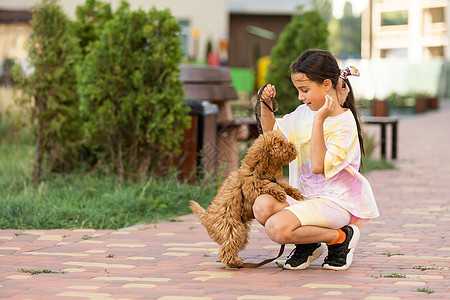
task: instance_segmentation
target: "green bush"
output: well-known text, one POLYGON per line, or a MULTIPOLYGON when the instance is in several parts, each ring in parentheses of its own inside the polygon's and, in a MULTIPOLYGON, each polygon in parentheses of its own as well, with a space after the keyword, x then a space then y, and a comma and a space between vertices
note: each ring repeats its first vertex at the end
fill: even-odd
POLYGON ((106 22, 113 18, 113 14, 110 3, 103 2, 96 0, 86 0, 85 4, 77 6, 76 11, 76 20, 74 23, 75 32, 78 38, 83 52, 83 56, 90 52, 92 44, 99 39, 101 31, 106 22))
POLYGON ((90 45, 90 51, 86 56, 78 71, 79 92, 81 104, 80 109, 85 121, 84 125, 90 142, 101 159, 100 164, 111 170, 123 178, 143 178, 151 170, 159 169, 164 157, 172 153, 178 154, 184 130, 189 124, 188 108, 183 102, 183 85, 179 78, 179 65, 183 56, 179 38, 180 26, 167 10, 160 11, 153 7, 147 14, 144 10, 130 11, 128 2, 122 1, 121 5, 110 20, 105 24, 100 33, 100 38, 90 45))
POLYGON ((55 0, 44 0, 31 9, 33 16, 31 23, 31 34, 28 46, 28 50, 30 65, 33 69, 31 74, 26 75, 17 64, 13 68, 13 77, 17 83, 16 87, 23 91, 23 97, 17 100, 21 108, 30 108, 36 142, 35 157, 34 163, 33 178, 36 182, 41 179, 43 166, 49 171, 68 171, 74 168, 78 162, 78 153, 82 136, 81 121, 78 108, 79 104, 76 89, 77 85, 75 71, 75 66, 80 59, 80 50, 77 39, 74 34, 69 20, 55 0))
POLYGON ((285 114, 291 112, 300 104, 297 98, 297 92, 291 81, 289 67, 292 62, 304 51, 311 48, 327 49, 327 44, 328 32, 327 25, 317 11, 310 11, 293 16, 291 21, 282 32, 278 41, 274 47, 271 54, 271 61, 266 78, 268 82, 275 85, 277 94, 276 98, 279 104, 279 114, 285 114))

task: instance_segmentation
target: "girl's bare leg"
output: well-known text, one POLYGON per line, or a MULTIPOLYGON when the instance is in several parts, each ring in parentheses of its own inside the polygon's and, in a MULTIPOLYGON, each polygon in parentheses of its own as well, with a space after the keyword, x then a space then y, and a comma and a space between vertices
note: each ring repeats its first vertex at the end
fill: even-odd
POLYGON ((285 207, 290 205, 286 202, 283 203, 279 202, 269 195, 260 195, 255 201, 253 209, 256 220, 260 223, 265 226, 266 232, 269 238, 275 242, 281 244, 306 244, 320 242, 331 243, 337 239, 339 235, 338 230, 315 226, 303 226, 297 217, 290 210, 284 210, 285 207))

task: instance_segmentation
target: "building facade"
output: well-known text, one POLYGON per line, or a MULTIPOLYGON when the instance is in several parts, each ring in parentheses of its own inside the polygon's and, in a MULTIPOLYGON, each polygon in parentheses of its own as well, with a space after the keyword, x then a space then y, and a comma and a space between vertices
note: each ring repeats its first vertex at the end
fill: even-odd
POLYGON ((450 0, 369 0, 369 3, 362 15, 362 58, 366 59, 389 58, 393 57, 406 58, 411 62, 418 62, 433 58, 438 57, 450 60, 450 0))
MULTIPOLYGON (((181 0, 128 0, 132 10, 140 8, 147 11, 153 6, 159 9, 169 9, 171 13, 179 22, 182 28, 181 37, 186 58, 197 60, 204 60, 206 53, 206 46, 209 40, 213 44, 219 44, 221 38, 228 37, 229 19, 227 4, 227 0, 191 0, 187 1, 181 0)), ((41 1, 39 0, 2 0, 0 3, 0 62, 6 59, 25 60, 27 57, 27 52, 25 48, 25 43, 30 33, 29 19, 31 19, 30 8, 41 1)), ((71 19, 75 18, 76 6, 85 4, 85 0, 60 0, 59 3, 64 11, 71 19)), ((110 2, 114 11, 120 4, 120 0, 101 0, 104 2, 110 2)))

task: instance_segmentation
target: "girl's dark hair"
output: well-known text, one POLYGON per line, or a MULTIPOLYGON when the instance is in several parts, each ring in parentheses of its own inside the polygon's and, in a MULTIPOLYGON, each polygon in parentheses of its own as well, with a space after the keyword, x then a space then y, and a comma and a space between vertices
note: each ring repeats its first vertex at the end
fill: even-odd
MULTIPOLYGON (((303 52, 290 66, 290 70, 292 74, 299 73, 303 73, 311 80, 320 85, 324 82, 325 79, 330 79, 332 82, 332 86, 336 89, 340 73, 340 69, 334 56, 330 52, 318 49, 310 49, 303 52)), ((365 154, 363 143, 364 137, 364 133, 361 126, 361 122, 358 113, 358 109, 350 83, 347 78, 345 82, 349 87, 350 91, 342 107, 350 109, 354 117, 356 122, 361 152, 364 156, 365 154)))

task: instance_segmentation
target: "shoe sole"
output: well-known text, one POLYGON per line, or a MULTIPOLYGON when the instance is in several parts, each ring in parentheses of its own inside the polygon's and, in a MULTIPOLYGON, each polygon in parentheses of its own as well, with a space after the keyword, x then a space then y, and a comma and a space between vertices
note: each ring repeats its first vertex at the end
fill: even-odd
POLYGON ((317 248, 308 258, 306 262, 296 267, 293 267, 289 264, 285 264, 283 268, 286 269, 295 270, 299 270, 308 268, 312 262, 322 255, 324 252, 325 248, 324 244, 321 243, 320 247, 317 248))
POLYGON ((353 254, 359 240, 360 236, 360 231, 359 229, 356 225, 352 224, 348 226, 353 229, 353 235, 350 241, 349 246, 350 250, 346 258, 346 264, 340 267, 332 266, 328 264, 324 264, 322 268, 326 269, 339 271, 340 270, 345 270, 349 268, 352 263, 353 258, 353 254))

